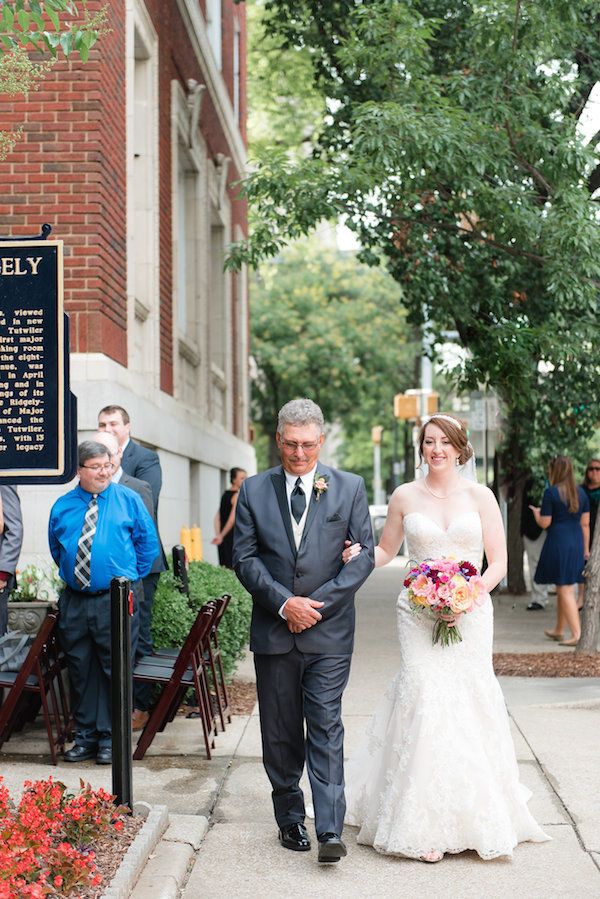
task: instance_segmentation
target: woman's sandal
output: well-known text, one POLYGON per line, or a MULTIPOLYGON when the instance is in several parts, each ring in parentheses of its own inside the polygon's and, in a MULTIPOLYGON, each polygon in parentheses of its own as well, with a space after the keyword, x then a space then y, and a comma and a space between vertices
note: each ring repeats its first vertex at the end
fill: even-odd
POLYGON ((440 851, 432 850, 424 855, 419 857, 419 860, 429 863, 435 863, 440 861, 444 858, 444 853, 440 851))
POLYGON ((559 645, 563 646, 572 647, 577 646, 580 640, 580 637, 576 638, 572 637, 574 638, 572 638, 568 640, 563 640, 559 642, 559 645))
POLYGON ((562 641, 564 636, 561 632, 560 634, 555 634, 557 633, 551 631, 545 630, 544 633, 547 637, 553 640, 560 641, 562 641))

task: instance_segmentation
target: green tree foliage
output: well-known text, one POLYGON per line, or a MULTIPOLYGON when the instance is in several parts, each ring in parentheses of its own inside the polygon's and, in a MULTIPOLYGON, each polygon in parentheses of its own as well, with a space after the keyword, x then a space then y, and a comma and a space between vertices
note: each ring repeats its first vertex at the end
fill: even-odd
POLYGON ((542 4, 508 0, 475 3, 464 0, 371 0, 361 3, 345 0, 322 4, 312 0, 266 0, 264 23, 285 49, 299 48, 310 54, 315 82, 328 106, 311 156, 298 161, 271 150, 245 184, 257 218, 252 240, 233 249, 231 264, 264 258, 326 217, 344 215, 360 239, 365 261, 376 262, 383 256, 395 279, 404 285, 403 300, 412 323, 428 321, 437 340, 445 329, 456 330, 469 355, 453 373, 459 389, 490 385, 501 396, 506 417, 502 476, 512 484, 511 521, 518 521, 520 486, 529 466, 539 467, 555 451, 579 454, 597 419, 598 349, 598 289, 600 282, 600 238, 596 192, 600 186, 599 133, 590 139, 580 122, 600 70, 600 15, 597 0, 547 0, 542 4))
POLYGON ((260 0, 246 0, 248 32, 247 82, 248 102, 248 129, 249 151, 251 159, 261 159, 268 148, 277 147, 291 155, 306 156, 310 151, 326 109, 324 98, 313 82, 313 71, 310 50, 300 47, 283 48, 281 38, 265 29, 265 4, 260 0))
MULTIPOLYGON (((38 88, 52 65, 61 53, 67 58, 76 52, 84 63, 88 59, 90 50, 101 35, 107 32, 107 6, 92 13, 87 9, 87 0, 0 0, 0 92, 13 96, 27 93, 38 88)), ((20 131, 10 132, 0 132, 0 160, 5 158, 20 135, 20 131)))
POLYGON ((319 234, 310 240, 300 241, 285 250, 277 260, 263 265, 252 291, 251 331, 251 350, 257 369, 252 391, 253 420, 271 439, 268 464, 276 464, 278 458, 273 439, 278 410, 287 400, 308 395, 321 406, 327 421, 341 425, 343 433, 342 464, 344 453, 352 457, 354 469, 368 477, 370 460, 358 448, 370 444, 371 425, 379 424, 392 428, 394 394, 412 386, 415 346, 410 343, 411 332, 400 306, 400 288, 386 272, 359 262, 354 254, 323 246, 319 234))

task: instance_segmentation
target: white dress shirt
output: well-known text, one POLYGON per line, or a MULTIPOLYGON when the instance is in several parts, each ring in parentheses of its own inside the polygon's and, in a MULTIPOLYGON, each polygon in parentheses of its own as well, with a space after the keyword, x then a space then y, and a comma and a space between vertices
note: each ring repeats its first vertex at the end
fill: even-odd
MULTIPOLYGON (((300 476, 284 471, 286 486, 287 501, 290 518, 296 548, 298 551, 302 537, 311 500, 317 466, 316 464, 312 470, 300 476), (297 523, 291 512, 291 496, 299 476, 306 499, 306 507, 300 522, 297 523)), ((286 618, 284 611, 287 599, 279 609, 279 613, 282 618, 286 618)))

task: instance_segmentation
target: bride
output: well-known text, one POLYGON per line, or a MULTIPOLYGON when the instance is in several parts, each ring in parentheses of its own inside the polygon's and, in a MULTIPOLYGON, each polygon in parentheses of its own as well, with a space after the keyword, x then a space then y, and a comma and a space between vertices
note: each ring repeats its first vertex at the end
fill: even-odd
MULTIPOLYGON (((493 608, 489 593, 506 573, 507 555, 501 514, 492 491, 460 475, 473 452, 460 420, 438 413, 425 424, 419 435, 419 453, 428 470, 425 477, 397 488, 390 501, 386 525, 375 552, 376 568, 394 560, 405 537, 411 561, 451 556, 468 561, 480 569, 484 549, 488 565, 482 577, 487 594, 482 604, 460 620, 461 643, 432 645, 433 621, 412 611, 404 588, 397 601, 400 669, 388 687, 368 727, 361 746, 346 767, 347 824, 359 827, 357 842, 373 846, 378 852, 436 862, 445 854, 474 850, 485 860, 510 855, 518 842, 550 840, 535 822, 526 805, 531 793, 521 784, 503 696, 492 667, 493 608)), ((350 562, 361 547, 355 545, 345 550, 344 561, 350 562)))

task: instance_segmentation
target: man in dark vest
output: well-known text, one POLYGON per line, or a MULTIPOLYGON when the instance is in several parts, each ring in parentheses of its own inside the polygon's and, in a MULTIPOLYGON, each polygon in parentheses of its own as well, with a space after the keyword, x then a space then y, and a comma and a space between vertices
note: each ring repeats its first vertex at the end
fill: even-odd
POLYGON ((373 539, 364 480, 356 475, 325 466, 318 461, 324 438, 324 420, 320 408, 309 399, 293 400, 280 409, 276 436, 282 464, 242 482, 236 509, 233 555, 234 570, 252 597, 251 649, 255 655, 264 765, 272 786, 272 797, 281 846, 298 852, 312 848, 304 823, 305 805, 299 782, 306 761, 312 791, 320 862, 338 862, 347 852, 341 837, 345 811, 341 699, 349 675, 354 636, 354 595, 374 567, 373 539), (346 541, 362 543, 362 551, 352 564, 343 566, 342 555, 346 541))

